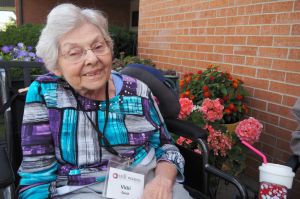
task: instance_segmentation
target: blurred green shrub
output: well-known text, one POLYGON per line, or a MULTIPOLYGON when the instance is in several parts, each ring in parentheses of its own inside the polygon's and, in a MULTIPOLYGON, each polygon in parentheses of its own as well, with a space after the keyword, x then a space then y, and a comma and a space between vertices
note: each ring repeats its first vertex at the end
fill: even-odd
POLYGON ((6 45, 16 45, 20 42, 24 43, 27 46, 31 46, 35 47, 38 41, 41 31, 44 26, 45 25, 40 25, 26 24, 18 26, 14 24, 11 24, 7 25, 4 31, 0 31, 0 47, 6 45))
POLYGON ((114 57, 116 58, 120 58, 120 53, 124 53, 126 57, 127 56, 129 55, 133 56, 136 55, 137 43, 137 33, 136 33, 125 28, 124 27, 116 26, 115 27, 114 25, 109 27, 109 32, 114 42, 114 57))

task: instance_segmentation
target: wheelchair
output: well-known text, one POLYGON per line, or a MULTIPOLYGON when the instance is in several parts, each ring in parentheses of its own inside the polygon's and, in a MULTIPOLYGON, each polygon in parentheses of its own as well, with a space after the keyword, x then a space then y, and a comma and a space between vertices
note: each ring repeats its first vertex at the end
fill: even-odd
MULTIPOLYGON (((190 155, 192 152, 180 146, 178 146, 186 161, 185 170, 185 180, 184 185, 192 197, 199 199, 215 198, 212 193, 209 179, 210 174, 216 176, 234 185, 240 198, 246 199, 248 197, 246 189, 236 178, 220 170, 209 164, 208 160, 209 154, 208 147, 206 142, 207 136, 207 132, 193 123, 176 119, 178 113, 180 109, 180 105, 176 93, 169 92, 161 93, 163 87, 166 90, 172 90, 170 87, 170 82, 167 83, 158 78, 159 74, 150 73, 146 66, 142 67, 127 66, 120 72, 139 79, 148 85, 154 94, 158 99, 160 109, 168 129, 172 133, 194 140, 202 147, 202 154, 195 157, 190 155)), ((19 88, 28 87, 31 81, 30 73, 29 71, 32 66, 37 67, 43 67, 42 63, 18 62, 19 63, 7 62, 0 62, 0 67, 1 97, 2 105, 6 103, 7 107, 2 107, 2 109, 6 109, 4 113, 5 133, 6 140, 0 148, 0 198, 9 199, 17 198, 16 189, 19 179, 17 175, 17 170, 21 162, 20 131, 26 93, 16 90, 19 88), (23 67, 24 79, 21 85, 13 86, 8 71, 10 67, 17 67, 23 67)))

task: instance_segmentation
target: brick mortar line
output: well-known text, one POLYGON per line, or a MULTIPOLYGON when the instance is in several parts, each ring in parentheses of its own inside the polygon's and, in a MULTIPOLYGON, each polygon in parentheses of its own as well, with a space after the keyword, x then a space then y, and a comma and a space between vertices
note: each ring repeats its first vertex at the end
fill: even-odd
MULTIPOLYGON (((264 26, 286 26, 297 25, 300 23, 294 23, 290 24, 242 24, 232 25, 214 26, 211 27, 223 27, 227 28, 240 27, 247 27, 264 26)), ((146 29, 150 31, 151 30, 178 30, 183 29, 183 30, 187 28, 182 28, 178 27, 180 28, 176 28, 160 29, 146 29)), ((168 22, 165 22, 161 23, 147 23, 147 25, 150 24, 150 25, 163 24, 168 22)), ((193 26, 191 27, 190 28, 190 29, 195 28, 204 28, 208 26, 205 26, 204 27, 198 26, 193 26)), ((184 21, 186 22, 190 22, 190 20, 188 21, 184 21)), ((173 21, 176 22, 178 21, 173 21)), ((145 31, 147 30, 142 30, 145 31)))
MULTIPOLYGON (((266 48, 283 49, 293 49, 300 50, 300 45, 298 48, 297 46, 293 47, 292 46, 288 47, 284 46, 285 47, 279 46, 259 46, 255 45, 239 44, 220 44, 202 43, 190 43, 172 42, 173 43, 167 42, 158 42, 154 41, 156 42, 149 42, 149 44, 168 44, 172 45, 172 44, 189 45, 189 44, 196 45, 200 46, 199 45, 203 44, 215 47, 217 46, 217 47, 221 46, 228 47, 249 47, 266 48)), ((144 47, 140 47, 138 48, 151 49, 156 49, 158 48, 144 47)), ((175 50, 178 51, 186 51, 184 50, 175 50)), ((166 49, 169 50, 173 50, 171 49, 166 49)), ((193 51, 191 52, 195 52, 197 51, 193 51)), ((300 39, 300 36, 299 37, 300 39)))
MULTIPOLYGON (((191 43, 175 42, 160 42, 156 41, 154 42, 146 42, 149 44, 162 44, 160 43, 167 44, 173 44, 190 45, 188 44, 199 45, 204 44, 210 46, 222 46, 227 47, 225 46, 234 47, 249 47, 266 48, 282 48, 287 49, 285 48, 290 48, 298 50, 300 50, 300 45, 299 47, 295 46, 288 46, 290 47, 282 46, 260 46, 248 44, 219 44, 203 43, 195 43, 189 42, 191 43)), ((142 47, 142 48, 146 48, 146 47, 142 47)), ((147 48, 151 48, 149 47, 147 47, 147 48)), ((153 49, 152 47, 151 49, 153 49)), ((299 37, 300 39, 300 36, 299 37)))
MULTIPOLYGON (((142 37, 142 36, 139 38, 154 37, 189 37, 206 36, 215 37, 219 36, 230 37, 262 37, 273 37, 277 38, 290 37, 292 38, 297 37, 295 38, 300 37, 300 36, 296 35, 264 35, 252 35, 240 34, 236 35, 228 34, 213 34, 215 35, 207 34, 188 34, 184 35, 153 35, 147 36, 149 35, 142 37)), ((298 48, 300 48, 299 46, 298 48)))
MULTIPOLYGON (((185 19, 181 20, 175 20, 163 21, 166 22, 180 22, 198 20, 217 19, 221 19, 225 17, 227 21, 227 18, 241 17, 245 16, 246 17, 265 15, 276 15, 276 23, 277 21, 278 14, 285 14, 296 13, 300 12, 300 10, 295 11, 295 10, 291 9, 293 10, 287 11, 276 12, 260 13, 252 13, 240 15, 228 15, 211 17, 203 18, 204 17, 189 19, 190 20, 185 19)), ((196 14, 200 12, 198 11, 193 11, 191 12, 187 12, 177 13, 165 15, 160 15, 155 17, 149 16, 151 17, 142 17, 141 20, 146 19, 156 19, 159 17, 173 17, 177 15, 194 14, 196 14)), ((209 10, 200 10, 203 12, 212 11, 216 10, 217 11, 222 9, 211 9, 209 10)))
MULTIPOLYGON (((191 19, 175 20, 165 21, 161 21, 154 23, 155 22, 149 23, 142 23, 139 25, 151 24, 155 24, 170 23, 186 22, 190 22, 202 20, 204 21, 204 20, 208 21, 206 20, 220 19, 224 19, 224 17, 216 17, 212 18, 199 18, 191 19)), ((269 24, 271 23, 255 24, 249 23, 250 21, 250 17, 253 16, 258 16, 263 14, 249 15, 242 15, 230 16, 225 18, 227 23, 228 18, 237 18, 243 16, 249 16, 248 23, 243 25, 247 25, 251 26, 258 25, 289 25, 286 23, 278 23, 278 13, 274 14, 271 15, 277 15, 276 16, 276 18, 275 23, 269 24)), ((296 11, 298 12, 281 12, 286 14, 295 13, 300 13, 300 11, 296 11)), ((238 25, 228 25, 229 27, 232 26, 241 26, 241 24, 236 24, 238 25)), ((268 14, 270 15, 272 14, 268 14)))
MULTIPOLYGON (((300 49, 300 45, 299 47, 297 46, 273 46, 275 45, 267 46, 261 46, 253 45, 249 44, 251 45, 243 44, 221 44, 217 46, 237 46, 241 47, 239 46, 248 47, 259 47, 276 48, 291 48, 300 49)), ((175 42, 177 43, 163 42, 150 42, 148 43, 157 44, 155 43, 162 44, 160 43, 167 44, 187 44, 185 45, 191 44, 195 44, 199 45, 203 44, 207 45, 211 45, 211 43, 191 43, 193 42, 185 43, 181 43, 175 42)), ((248 38, 247 36, 246 40, 248 38)), ((295 37, 290 37, 293 38, 295 37)), ((215 46, 214 44, 213 46, 215 46)), ((300 39, 300 36, 299 37, 300 39)))
MULTIPOLYGON (((268 5, 277 3, 294 2, 295 2, 294 0, 290 0, 290 1, 285 0, 279 1, 278 0, 275 2, 265 2, 251 3, 243 5, 233 5, 229 6, 229 5, 223 7, 213 8, 208 7, 207 9, 199 10, 202 11, 207 11, 216 10, 216 11, 224 9, 233 8, 239 8, 251 6, 260 5, 268 5)), ((181 4, 177 6, 173 6, 170 8, 180 8, 185 5, 191 5, 187 3, 188 4, 181 4)), ((169 9, 167 8, 163 8, 159 7, 159 9, 153 9, 149 12, 153 11, 157 11, 169 9)), ((194 12, 182 12, 179 14, 193 13, 197 13, 197 11, 192 11, 194 12)), ((294 8, 295 3, 293 3, 292 10, 290 11, 295 11, 294 8)), ((169 15, 160 15, 163 16, 171 16, 169 15)), ((263 14, 263 6, 262 9, 262 13, 260 14, 263 14)), ((272 14, 272 12, 267 12, 268 15, 268 13, 272 14)), ((146 9, 146 5, 145 7, 144 9, 146 9)), ((283 11, 282 11, 283 13, 285 12, 283 11)), ((236 15, 239 16, 241 15, 236 15)), ((195 4, 191 4, 193 5, 195 4)), ((194 6, 190 6, 192 7, 194 6)), ((143 7, 141 8, 143 9, 143 7)))
MULTIPOLYGON (((300 50, 300 47, 282 47, 266 46, 242 45, 231 45, 227 44, 223 45, 214 45, 207 43, 209 44, 204 44, 214 47, 221 47, 219 46, 226 47, 243 47, 248 48, 246 47, 254 48, 258 48, 258 50, 262 48, 266 48, 279 49, 281 50, 282 49, 292 50, 297 49, 295 50, 300 50)), ((153 42, 150 44, 168 44, 173 45, 171 44, 188 45, 194 45, 198 47, 198 46, 202 44, 190 43, 187 44, 183 43, 178 43, 160 42, 153 42)), ((166 50, 182 52, 182 51, 187 52, 202 52, 202 51, 195 50, 197 51, 191 50, 187 50, 175 49, 177 50, 170 49, 166 49, 166 50)), ((142 47, 140 48, 146 49, 157 50, 157 48, 146 47, 142 47)), ((220 54, 220 53, 213 51, 215 55, 216 54, 220 54)), ((254 56, 252 55, 243 55, 246 56, 254 56)), ((275 58, 273 59, 281 59, 279 58, 273 57, 275 58)), ((241 55, 239 54, 231 54, 234 55, 241 55)), ((262 57, 264 56, 260 56, 258 57, 262 57)), ((298 60, 300 59, 296 59, 294 60, 298 60)), ((292 59, 287 59, 290 60, 292 59)), ((227 53, 226 55, 228 55, 227 53)), ((256 57, 255 55, 254 57, 256 57)), ((272 56, 271 58, 273 58, 272 56)), ((282 59, 284 59, 283 57, 282 59)), ((234 49, 233 50, 234 52, 234 49)))
MULTIPOLYGON (((264 58, 272 60, 278 60, 287 61, 294 60, 298 61, 298 59, 293 59, 275 58, 271 57, 255 56, 248 55, 232 54, 217 53, 203 52, 203 54, 214 55, 238 56, 248 58, 264 58)), ((272 69, 272 67, 269 68, 256 66, 252 65, 242 64, 226 62, 223 61, 219 63, 230 64, 240 66, 244 66, 254 68, 256 68, 270 70, 281 72, 286 72, 286 70, 272 69)), ((205 61, 218 62, 220 61, 203 60, 186 58, 169 56, 168 55, 150 54, 142 54, 144 55, 157 56, 161 57, 174 58, 187 60, 192 61, 205 61)), ((191 51, 179 50, 175 52, 189 52, 202 53, 202 51, 191 51)), ((145 49, 158 50, 155 48, 143 48, 145 49)), ((299 73, 300 75, 300 72, 290 71, 290 72, 298 74, 299 73)), ((171 50, 165 49, 168 51, 173 51, 171 50)))
MULTIPOLYGON (((193 27, 187 26, 187 27, 191 28, 195 28, 200 27, 198 28, 213 27, 230 27, 228 28, 237 27, 243 27, 266 26, 281 26, 285 25, 285 26, 289 25, 289 26, 293 25, 297 25, 300 23, 271 23, 273 24, 267 23, 260 24, 262 23, 258 24, 245 24, 227 25, 222 25, 218 26, 214 25, 206 25, 202 27, 203 26, 191 26, 193 27)), ((139 24, 142 25, 149 25, 166 24, 170 22, 162 22, 160 23, 151 23, 139 24)), ((183 21, 170 21, 175 23, 182 22, 189 22, 198 21, 196 20, 187 20, 183 21)), ((172 28, 164 29, 162 30, 182 29, 186 29, 183 27, 175 27, 177 28, 172 28)), ((163 29, 159 29, 155 28, 156 29, 146 29, 149 30, 161 30, 163 29)), ((216 19, 214 18, 213 18, 211 19, 216 19)))

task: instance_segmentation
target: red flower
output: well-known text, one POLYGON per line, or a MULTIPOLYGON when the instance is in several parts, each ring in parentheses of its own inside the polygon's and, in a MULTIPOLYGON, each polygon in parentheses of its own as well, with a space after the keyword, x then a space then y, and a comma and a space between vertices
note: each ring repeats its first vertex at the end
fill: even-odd
POLYGON ((219 99, 220 103, 223 105, 224 104, 224 100, 223 99, 219 99))
POLYGON ((229 96, 227 95, 223 97, 223 100, 226 101, 229 99, 229 96))
POLYGON ((186 83, 189 83, 191 80, 192 78, 193 77, 189 76, 185 78, 186 83))
POLYGON ((227 108, 223 111, 228 115, 232 114, 231 113, 231 110, 227 108))
POLYGON ((233 86, 234 89, 237 89, 238 87, 238 83, 236 82, 234 82, 232 86, 233 86))
POLYGON ((209 98, 211 95, 211 93, 209 92, 204 92, 203 96, 206 98, 209 98))
POLYGON ((235 105, 232 103, 230 103, 228 107, 232 112, 235 108, 235 105))
POLYGON ((236 99, 240 101, 243 100, 243 96, 242 95, 238 93, 236 96, 236 99))
POLYGON ((181 89, 185 84, 185 81, 184 80, 180 80, 179 85, 181 89))
POLYGON ((185 94, 186 97, 190 96, 190 92, 188 91, 186 91, 185 94))
POLYGON ((202 89, 204 92, 209 91, 209 87, 206 85, 205 84, 202 88, 202 89))

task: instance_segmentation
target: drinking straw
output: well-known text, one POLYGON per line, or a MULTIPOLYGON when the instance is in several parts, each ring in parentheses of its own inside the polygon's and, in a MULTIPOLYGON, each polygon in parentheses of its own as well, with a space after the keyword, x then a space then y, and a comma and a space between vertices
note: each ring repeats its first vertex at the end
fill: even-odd
POLYGON ((263 163, 266 164, 267 164, 267 159, 265 155, 257 149, 255 148, 247 142, 246 141, 242 141, 243 144, 249 148, 254 152, 260 156, 263 160, 263 163))

